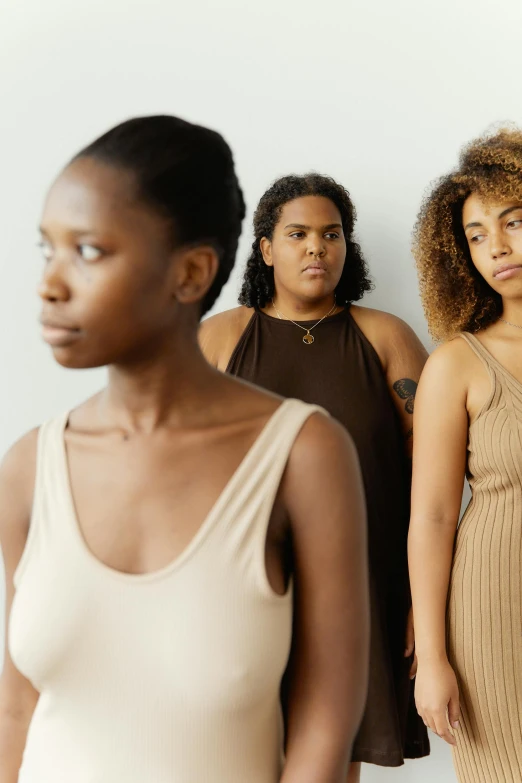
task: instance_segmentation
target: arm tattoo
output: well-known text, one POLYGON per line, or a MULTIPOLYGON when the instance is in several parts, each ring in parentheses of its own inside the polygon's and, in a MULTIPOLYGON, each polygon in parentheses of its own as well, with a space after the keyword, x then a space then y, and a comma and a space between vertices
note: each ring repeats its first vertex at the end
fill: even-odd
POLYGON ((413 414, 414 408, 414 400, 418 384, 411 379, 405 378, 396 381, 393 385, 393 389, 402 400, 405 400, 405 409, 408 414, 413 414))

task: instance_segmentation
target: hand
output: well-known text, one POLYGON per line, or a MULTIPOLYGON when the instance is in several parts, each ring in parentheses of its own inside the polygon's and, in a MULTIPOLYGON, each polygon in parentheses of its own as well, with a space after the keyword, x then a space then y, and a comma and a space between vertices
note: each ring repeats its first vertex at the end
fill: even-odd
POLYGON ((452 730, 459 729, 459 717, 460 711, 458 686, 456 676, 447 659, 432 660, 428 661, 421 659, 416 677, 415 694, 415 699, 417 710, 425 725, 445 740, 449 745, 456 745, 456 741, 452 730))
POLYGON ((411 680, 416 676, 418 663, 417 660, 417 656, 415 652, 415 639, 413 617, 413 606, 409 612, 407 620, 404 657, 409 658, 413 653, 413 658, 409 676, 411 680))

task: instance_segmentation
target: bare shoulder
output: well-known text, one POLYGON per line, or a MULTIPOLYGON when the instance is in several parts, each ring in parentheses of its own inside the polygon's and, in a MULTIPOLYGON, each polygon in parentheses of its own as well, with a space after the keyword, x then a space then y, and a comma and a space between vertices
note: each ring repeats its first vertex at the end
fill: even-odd
POLYGON ((361 548, 359 554, 363 556, 365 532, 365 507, 363 486, 358 456, 351 437, 345 428, 335 420, 322 413, 314 413, 306 422, 295 442, 289 457, 282 485, 282 497, 289 516, 297 550, 304 541, 312 542, 313 559, 318 557, 319 548, 324 547, 329 551, 327 568, 331 566, 332 547, 341 546, 339 537, 343 538, 349 530, 358 537, 361 548))
POLYGON ((306 421, 295 443, 291 453, 288 466, 289 470, 302 480, 303 475, 316 473, 318 469, 322 472, 340 461, 345 464, 350 463, 358 467, 358 459, 356 450, 351 437, 346 429, 338 422, 324 413, 316 412, 306 421))
POLYGON ((201 322, 199 333, 199 341, 202 352, 209 363, 219 369, 224 370, 241 336, 253 315, 254 309, 241 306, 213 315, 201 322))
POLYGON ((371 308, 364 307, 357 305, 352 305, 351 310, 351 314, 358 325, 364 332, 376 337, 387 340, 400 338, 404 340, 413 340, 420 342, 417 336, 411 327, 403 320, 397 316, 387 312, 371 308))
POLYGON ((404 357, 410 354, 415 360, 425 361, 427 353, 422 343, 414 331, 404 320, 387 312, 361 306, 353 305, 351 309, 352 316, 359 327, 374 348, 385 366, 400 357, 404 357))
POLYGON ((472 381, 477 378, 488 383, 487 373, 482 363, 464 339, 457 337, 436 348, 430 356, 427 362, 423 372, 419 391, 424 394, 429 387, 435 395, 459 393, 459 395, 467 395, 472 381))
POLYGON ((38 427, 26 434, 11 447, 4 457, 0 465, 0 541, 4 547, 6 538, 25 538, 27 534, 33 501, 36 471, 38 427))
POLYGON ((459 337, 456 337, 438 346, 431 354, 426 365, 426 370, 432 373, 437 372, 447 375, 456 374, 464 368, 476 368, 482 366, 481 362, 474 352, 465 340, 459 337))

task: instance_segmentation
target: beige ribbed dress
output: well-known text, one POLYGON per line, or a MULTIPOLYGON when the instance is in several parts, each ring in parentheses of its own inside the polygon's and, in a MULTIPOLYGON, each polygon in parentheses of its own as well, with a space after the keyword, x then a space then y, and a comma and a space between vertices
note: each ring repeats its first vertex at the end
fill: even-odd
POLYGON ((292 399, 282 403, 242 462, 190 544, 169 566, 150 574, 135 575, 118 572, 101 563, 87 548, 77 521, 69 482, 64 436, 68 416, 50 421, 40 429, 34 509, 27 545, 15 576, 16 591, 10 619, 9 644, 13 662, 41 693, 29 730, 19 783, 278 783, 281 775, 282 744, 279 688, 290 650, 292 631, 292 590, 281 596, 272 591, 265 570, 265 540, 272 507, 291 448, 304 422, 318 409, 292 399))
POLYGON ((476 337, 466 333, 461 335, 487 367, 492 383, 490 397, 470 426, 468 446, 468 478, 473 496, 458 530, 448 605, 448 645, 450 660, 456 672, 459 684, 462 716, 454 757, 459 783, 522 783, 522 385, 484 347, 476 337))

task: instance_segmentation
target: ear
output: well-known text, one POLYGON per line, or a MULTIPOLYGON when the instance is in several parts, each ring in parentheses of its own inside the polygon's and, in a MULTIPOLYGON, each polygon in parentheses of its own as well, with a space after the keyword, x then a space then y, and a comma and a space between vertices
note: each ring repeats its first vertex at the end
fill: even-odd
POLYGON ((259 244, 260 250, 264 261, 267 266, 271 267, 273 266, 272 251, 272 245, 270 240, 266 237, 262 237, 259 244))
POLYGON ((173 286, 173 294, 176 300, 184 304, 191 304, 201 301, 209 290, 216 276, 219 266, 219 260, 216 250, 210 246, 197 246, 199 247, 185 249, 177 257, 175 263, 175 272, 173 286))

